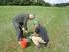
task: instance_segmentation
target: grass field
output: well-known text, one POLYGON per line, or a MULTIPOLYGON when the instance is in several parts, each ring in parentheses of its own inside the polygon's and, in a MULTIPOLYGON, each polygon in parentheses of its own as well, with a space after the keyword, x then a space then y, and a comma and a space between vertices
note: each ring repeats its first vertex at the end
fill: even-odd
MULTIPOLYGON (((58 7, 60 8, 56 7, 48 7, 34 6, 23 6, 25 7, 19 6, 0 6, 0 52, 69 52, 69 7, 58 7), (38 17, 37 20, 47 29, 48 33, 48 34, 50 41, 48 45, 49 46, 51 47, 46 47, 48 48, 44 47, 40 48, 39 50, 35 48, 34 44, 32 43, 31 42, 30 46, 25 49, 22 49, 19 45, 18 47, 17 36, 15 30, 12 23, 12 20, 15 15, 19 14, 20 13, 33 13, 38 17)), ((31 21, 27 22, 30 23, 28 25, 29 31, 32 31, 33 27, 33 23, 31 21)))

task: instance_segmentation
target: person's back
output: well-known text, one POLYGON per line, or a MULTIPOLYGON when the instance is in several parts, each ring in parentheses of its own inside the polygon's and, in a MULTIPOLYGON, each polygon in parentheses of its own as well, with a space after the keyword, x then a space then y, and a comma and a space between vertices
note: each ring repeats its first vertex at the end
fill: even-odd
POLYGON ((29 14, 20 14, 16 16, 15 15, 14 21, 19 22, 17 23, 21 22, 25 22, 23 21, 26 20, 29 18, 29 14))
POLYGON ((35 28, 37 29, 35 29, 39 35, 39 37, 41 37, 45 42, 49 41, 49 39, 47 35, 47 30, 43 27, 41 25, 37 27, 35 28))

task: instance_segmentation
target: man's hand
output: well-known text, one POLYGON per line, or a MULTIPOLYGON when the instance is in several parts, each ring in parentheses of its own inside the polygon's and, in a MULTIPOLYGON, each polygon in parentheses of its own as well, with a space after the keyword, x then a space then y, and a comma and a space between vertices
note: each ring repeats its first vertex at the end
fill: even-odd
POLYGON ((36 35, 38 33, 35 32, 32 34, 36 35))
POLYGON ((22 28, 23 31, 25 31, 25 28, 22 28))
POLYGON ((27 29, 25 32, 28 33, 27 29))
POLYGON ((38 37, 38 34, 35 32, 31 35, 34 36, 38 37))
POLYGON ((27 29, 26 31, 25 28, 22 28, 23 31, 27 33, 28 33, 27 29))

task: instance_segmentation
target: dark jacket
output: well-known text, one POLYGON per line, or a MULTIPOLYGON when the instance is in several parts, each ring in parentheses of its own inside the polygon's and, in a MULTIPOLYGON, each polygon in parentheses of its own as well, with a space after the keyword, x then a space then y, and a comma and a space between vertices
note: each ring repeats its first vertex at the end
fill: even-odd
POLYGON ((46 29, 40 25, 41 26, 38 26, 35 30, 35 32, 39 34, 39 38, 40 37, 46 42, 50 41, 49 40, 48 38, 46 29))
POLYGON ((27 22, 29 18, 29 14, 21 14, 17 16, 15 16, 14 21, 17 22, 20 27, 24 27, 26 31, 27 29, 27 22))

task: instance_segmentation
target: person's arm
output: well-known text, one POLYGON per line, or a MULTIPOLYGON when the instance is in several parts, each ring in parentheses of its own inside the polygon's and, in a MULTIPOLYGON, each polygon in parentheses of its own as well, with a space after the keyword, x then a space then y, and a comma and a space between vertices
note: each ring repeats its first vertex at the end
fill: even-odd
POLYGON ((34 33, 31 35, 35 36, 39 36, 39 30, 40 29, 36 28, 34 33))
POLYGON ((22 27, 24 27, 26 31, 27 29, 27 20, 26 17, 23 21, 23 23, 22 27))
POLYGON ((27 33, 28 33, 27 26, 27 19, 25 18, 23 22, 22 29, 24 31, 27 33))
POLYGON ((31 35, 34 36, 38 37, 39 35, 35 32, 31 35))

